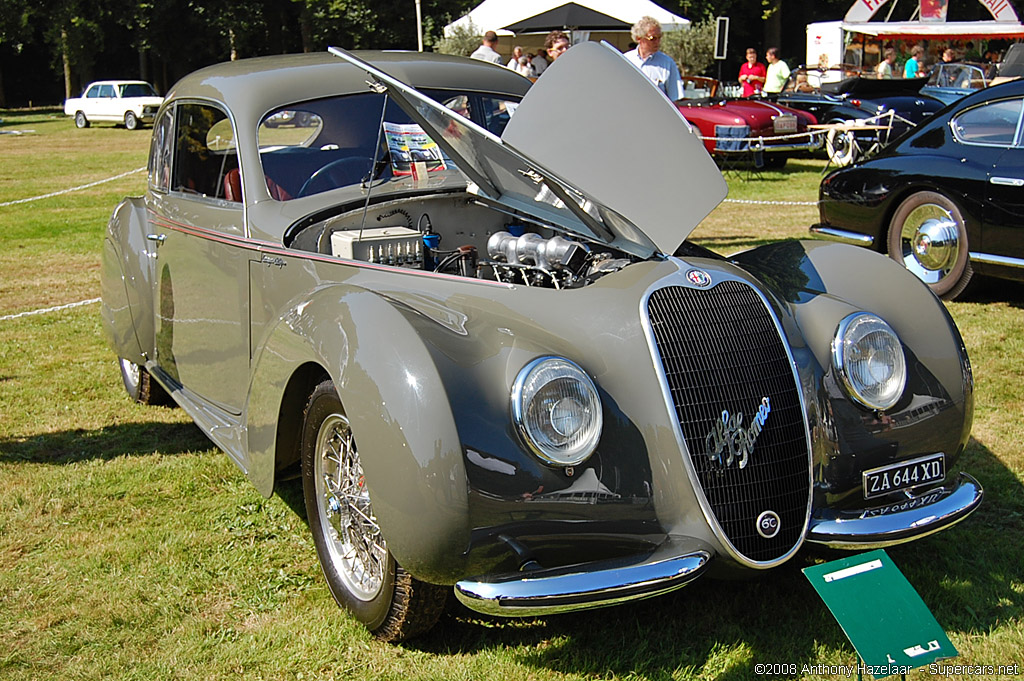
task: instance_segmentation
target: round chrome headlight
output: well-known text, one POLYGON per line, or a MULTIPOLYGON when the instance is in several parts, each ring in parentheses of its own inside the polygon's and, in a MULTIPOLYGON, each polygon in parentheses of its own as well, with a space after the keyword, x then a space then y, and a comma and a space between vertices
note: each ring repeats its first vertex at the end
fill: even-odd
POLYGON ((511 397, 513 419, 522 439, 537 456, 547 462, 564 466, 574 466, 585 460, 596 448, 604 425, 601 404, 594 382, 574 363, 561 357, 541 357, 531 362, 520 371, 514 384, 511 397))
POLYGON ((871 409, 884 410, 893 406, 902 396, 906 382, 906 361, 899 338, 888 324, 873 314, 861 312, 849 315, 841 321, 832 344, 832 355, 833 363, 848 393, 854 400, 871 409))

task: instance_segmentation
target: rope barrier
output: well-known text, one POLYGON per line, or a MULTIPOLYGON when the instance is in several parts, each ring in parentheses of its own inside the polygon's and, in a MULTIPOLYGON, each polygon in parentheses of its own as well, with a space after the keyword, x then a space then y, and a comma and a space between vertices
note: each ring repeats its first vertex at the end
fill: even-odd
MULTIPOLYGON (((697 135, 698 139, 715 141, 744 142, 752 143, 759 142, 763 144, 765 140, 777 141, 807 137, 813 138, 818 135, 823 134, 828 131, 822 130, 817 130, 801 133, 795 133, 784 135, 773 135, 769 137, 762 136, 745 138, 743 137, 727 137, 705 136, 697 135)), ((771 147, 765 147, 767 150, 771 147)))
POLYGON ((38 196, 10 201, 0 203, 0 207, 15 205, 54 197, 89 188, 126 177, 141 172, 145 170, 145 166, 111 177, 86 184, 38 196))
POLYGON ((725 198, 722 203, 731 203, 755 205, 790 206, 815 206, 819 205, 820 201, 778 201, 756 200, 747 200, 731 199, 725 198))
POLYGON ((6 321, 35 315, 39 315, 78 307, 100 302, 101 298, 90 299, 42 309, 27 311, 19 313, 0 316, 0 321, 6 321))

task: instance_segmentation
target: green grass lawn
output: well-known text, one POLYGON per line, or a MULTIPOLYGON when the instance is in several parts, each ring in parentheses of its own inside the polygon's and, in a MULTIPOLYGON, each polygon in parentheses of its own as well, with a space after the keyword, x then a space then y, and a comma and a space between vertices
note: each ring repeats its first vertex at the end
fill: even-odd
MULTIPOLYGON (((401 646, 381 645, 335 606, 322 579, 303 514, 301 489, 291 482, 267 501, 178 409, 140 407, 125 398, 114 357, 102 339, 96 303, 67 310, 0 321, 0 679, 539 679, 757 679, 755 664, 851 665, 856 656, 839 628, 799 571, 815 554, 749 581, 700 580, 673 595, 611 609, 522 621, 480 618, 454 608, 428 636, 401 646)), ((980 511, 951 530, 887 551, 925 600, 960 652, 959 664, 1024 665, 1024 424, 1023 287, 1000 284, 975 300, 949 305, 970 350, 977 383, 974 437, 961 465, 987 488, 980 511)), ((144 191, 145 175, 138 173, 79 191, 0 208, 0 317, 99 296, 99 251, 107 216, 123 195, 144 191)), ((0 134, 0 204, 113 177, 145 166, 149 133, 102 126, 79 131, 60 113, 0 112, 0 130, 34 130, 21 135, 0 134)), ((775 240, 803 236, 817 215, 814 203, 824 161, 803 159, 778 172, 729 171, 730 199, 707 217, 694 240, 725 254, 775 240)), ((933 678, 919 670, 910 679, 933 678)))

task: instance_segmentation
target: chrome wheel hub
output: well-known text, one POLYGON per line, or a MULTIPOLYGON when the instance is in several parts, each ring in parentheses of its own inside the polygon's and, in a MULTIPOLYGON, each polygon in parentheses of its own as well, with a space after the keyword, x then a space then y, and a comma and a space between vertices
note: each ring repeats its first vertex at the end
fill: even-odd
POLYGON ((120 361, 126 382, 132 390, 136 390, 141 381, 141 369, 139 365, 122 358, 120 361))
POLYGON ((948 210, 935 204, 926 204, 914 209, 907 217, 901 230, 901 240, 903 260, 906 267, 926 283, 935 283, 947 276, 957 263, 960 253, 959 231, 956 221, 948 210))
POLYGON ((379 594, 383 585, 387 561, 387 549, 372 509, 362 469, 348 420, 340 414, 332 414, 323 423, 318 434, 314 456, 314 474, 320 519, 331 561, 350 592, 362 600, 371 600, 379 594))

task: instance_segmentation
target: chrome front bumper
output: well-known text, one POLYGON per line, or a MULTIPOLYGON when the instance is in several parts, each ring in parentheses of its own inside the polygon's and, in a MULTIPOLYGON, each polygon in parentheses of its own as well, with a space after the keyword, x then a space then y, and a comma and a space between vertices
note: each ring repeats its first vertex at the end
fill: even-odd
POLYGON ((767 154, 784 153, 811 152, 821 148, 821 140, 806 142, 789 142, 771 143, 771 138, 752 138, 747 147, 740 149, 723 149, 716 146, 713 153, 725 155, 747 154, 759 152, 767 154))
POLYGON ((459 601, 471 609, 486 614, 512 617, 545 615, 612 605, 631 600, 661 595, 682 587, 702 574, 713 554, 712 549, 698 540, 685 537, 670 537, 652 553, 638 556, 579 564, 560 568, 540 569, 501 575, 489 575, 458 582, 455 586, 455 593, 459 601))
POLYGON ((810 519, 807 541, 842 549, 857 549, 877 548, 901 543, 937 532, 961 521, 977 508, 983 498, 983 488, 974 478, 962 472, 957 478, 944 486, 928 490, 896 502, 873 508, 841 511, 827 509, 816 511, 810 519))

